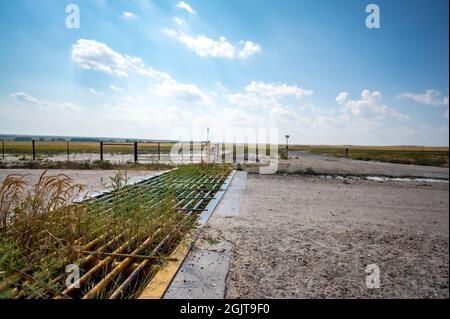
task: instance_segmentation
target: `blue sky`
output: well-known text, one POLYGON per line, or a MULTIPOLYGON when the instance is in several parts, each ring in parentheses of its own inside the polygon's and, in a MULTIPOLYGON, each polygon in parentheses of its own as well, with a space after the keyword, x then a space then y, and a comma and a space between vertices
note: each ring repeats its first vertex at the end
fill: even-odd
POLYGON ((228 128, 256 129, 274 127, 279 129, 280 137, 290 133, 292 142, 301 144, 448 145, 449 76, 448 1, 397 1, 323 0, 316 1, 208 0, 167 1, 145 0, 98 0, 80 1, 42 0, 4 0, 0 5, 0 133, 120 137, 166 139, 198 129, 203 135, 207 126, 218 136, 228 128), (365 6, 373 2, 380 7, 381 29, 367 29, 365 6), (66 28, 66 5, 78 4, 80 11, 80 28, 66 28))

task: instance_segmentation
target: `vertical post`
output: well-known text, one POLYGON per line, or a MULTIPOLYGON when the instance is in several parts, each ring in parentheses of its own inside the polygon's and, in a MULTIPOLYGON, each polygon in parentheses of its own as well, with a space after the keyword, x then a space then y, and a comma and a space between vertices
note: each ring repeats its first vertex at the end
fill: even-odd
POLYGON ((193 155, 193 142, 191 139, 190 146, 190 160, 192 164, 194 162, 193 155))
POLYGON ((158 143, 158 149, 157 147, 158 155, 158 161, 162 160, 161 159, 160 147, 160 143, 158 143))
POLYGON ((349 148, 346 148, 345 151, 345 157, 348 158, 349 156, 349 148))
POLYGON ((134 163, 137 164, 138 160, 138 142, 134 142, 134 163))
POLYGON ((256 162, 259 163, 259 145, 257 140, 256 142, 256 151, 255 149, 256 155, 256 162))
POLYGON ((5 159, 5 141, 3 138, 2 143, 2 158, 5 159))
POLYGON ((421 149, 422 153, 422 166, 425 162, 425 157, 424 148, 423 145, 421 149))
POLYGON ((103 161, 103 141, 100 141, 100 161, 103 161))
POLYGON ((32 143, 32 157, 34 161, 36 159, 35 146, 35 141, 33 138, 32 143))
POLYGON ((181 146, 181 162, 183 165, 184 161, 184 144, 182 141, 181 146))
POLYGON ((288 141, 290 136, 288 135, 284 136, 286 137, 286 157, 288 160, 289 152, 289 146, 288 141))
POLYGON ((67 161, 71 160, 70 159, 70 154, 69 145, 69 141, 67 141, 67 161))

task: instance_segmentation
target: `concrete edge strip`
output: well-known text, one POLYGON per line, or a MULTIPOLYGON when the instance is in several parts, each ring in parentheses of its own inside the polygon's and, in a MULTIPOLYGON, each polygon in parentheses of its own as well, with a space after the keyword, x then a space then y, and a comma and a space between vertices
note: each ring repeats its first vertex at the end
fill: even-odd
MULTIPOLYGON (((175 277, 192 248, 198 236, 194 236, 196 238, 188 237, 177 246, 170 256, 175 261, 168 261, 164 267, 157 272, 153 278, 137 299, 162 299, 167 290, 175 277)), ((204 227, 228 188, 237 170, 233 170, 227 178, 219 191, 215 195, 213 199, 209 203, 203 212, 199 215, 199 227, 196 232, 198 234, 199 230, 204 227)))
POLYGON ((165 293, 176 274, 183 263, 186 257, 191 249, 193 242, 191 238, 187 238, 179 244, 175 249, 169 257, 174 260, 168 261, 164 267, 158 271, 150 282, 142 292, 137 299, 162 299, 165 293))
POLYGON ((205 226, 209 219, 221 200, 228 188, 236 173, 236 170, 233 170, 224 182, 220 190, 216 193, 214 197, 208 204, 204 211, 200 214, 199 218, 199 222, 200 228, 205 226))

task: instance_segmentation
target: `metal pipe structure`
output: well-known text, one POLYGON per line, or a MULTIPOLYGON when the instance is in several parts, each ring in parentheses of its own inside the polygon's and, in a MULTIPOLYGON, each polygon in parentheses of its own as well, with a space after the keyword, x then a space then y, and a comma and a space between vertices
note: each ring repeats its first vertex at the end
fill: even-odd
MULTIPOLYGON (((117 299, 122 297, 126 291, 133 281, 137 279, 137 278, 152 261, 151 259, 147 259, 142 261, 138 267, 131 274, 120 286, 110 297, 110 299, 117 299)), ((183 219, 177 226, 178 227, 202 205, 207 199, 211 195, 212 191, 207 192, 202 198, 186 215, 183 219)), ((152 255, 156 255, 158 252, 169 239, 173 235, 171 231, 158 245, 152 252, 152 255)), ((215 186, 219 185, 218 181, 215 186)))
MULTIPOLYGON (((167 258, 181 239, 180 230, 185 229, 198 214, 203 211, 214 196, 220 190, 229 174, 223 174, 209 175, 205 174, 191 175, 173 175, 169 172, 122 188, 113 192, 105 193, 84 202, 94 207, 91 213, 98 214, 112 214, 115 205, 135 200, 136 196, 142 196, 143 200, 137 204, 150 213, 165 201, 167 202, 167 195, 171 193, 169 210, 175 213, 169 217, 172 221, 167 224, 173 226, 164 226, 164 222, 156 220, 154 231, 145 236, 120 234, 114 236, 108 235, 109 227, 99 230, 102 235, 97 238, 89 240, 77 240, 79 247, 79 259, 75 262, 83 271, 78 281, 67 287, 63 286, 54 294, 52 298, 108 298, 113 299, 129 297, 136 293, 146 282, 147 276, 153 276, 153 270, 158 269, 167 258)), ((54 284, 63 284, 66 274, 63 272, 51 281, 54 284)))

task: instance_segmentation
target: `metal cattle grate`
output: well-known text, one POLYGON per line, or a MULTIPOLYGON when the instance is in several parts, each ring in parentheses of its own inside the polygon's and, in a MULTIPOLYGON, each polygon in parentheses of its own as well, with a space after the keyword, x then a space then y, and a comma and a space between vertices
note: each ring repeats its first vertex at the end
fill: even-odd
MULTIPOLYGON (((84 299, 104 297, 112 299, 121 298, 133 295, 133 293, 142 288, 138 281, 146 281, 152 278, 148 274, 157 269, 163 259, 157 259, 158 255, 168 255, 175 246, 176 242, 171 241, 175 229, 161 237, 159 228, 144 240, 133 242, 131 246, 113 238, 105 243, 101 243, 97 239, 85 246, 87 255, 82 262, 85 266, 90 261, 97 259, 91 267, 86 268, 79 280, 81 286, 89 284, 91 288, 80 295, 80 289, 74 284, 63 290, 60 296, 75 297, 80 297, 84 299)), ((117 203, 133 200, 136 194, 145 195, 146 200, 140 203, 148 209, 155 208, 167 199, 167 195, 171 194, 172 209, 183 212, 183 216, 176 226, 180 227, 198 213, 204 211, 209 202, 221 188, 228 175, 224 174, 192 176, 179 176, 168 174, 164 174, 124 188, 115 193, 106 193, 90 200, 90 204, 98 205, 100 210, 107 211, 112 209, 117 203)))
MULTIPOLYGON (((199 215, 204 212, 211 200, 222 193, 224 185, 231 172, 227 169, 182 171, 174 170, 134 184, 123 187, 118 187, 114 190, 75 204, 89 207, 89 216, 114 216, 119 213, 123 215, 121 221, 128 226, 124 230, 116 223, 114 231, 109 224, 99 225, 95 234, 80 231, 80 237, 74 240, 73 250, 77 253, 69 260, 80 269, 78 279, 67 283, 66 264, 53 269, 47 268, 49 275, 39 282, 33 276, 33 264, 19 272, 20 282, 15 281, 14 298, 105 298, 112 299, 136 297, 155 274, 169 259, 170 255, 181 241, 187 232, 195 227, 199 215), (46 289, 46 294, 37 296, 28 294, 22 289, 27 281, 37 283, 46 289), (136 218, 140 217, 142 222, 135 226, 150 225, 134 232, 133 223, 125 223, 136 218), (136 209, 140 211, 138 215, 133 215, 136 209), (134 205, 128 210, 130 202, 134 205)), ((14 276, 0 281, 0 291, 5 284, 5 288, 14 276)), ((50 251, 47 257, 56 256, 56 251, 50 251)))

